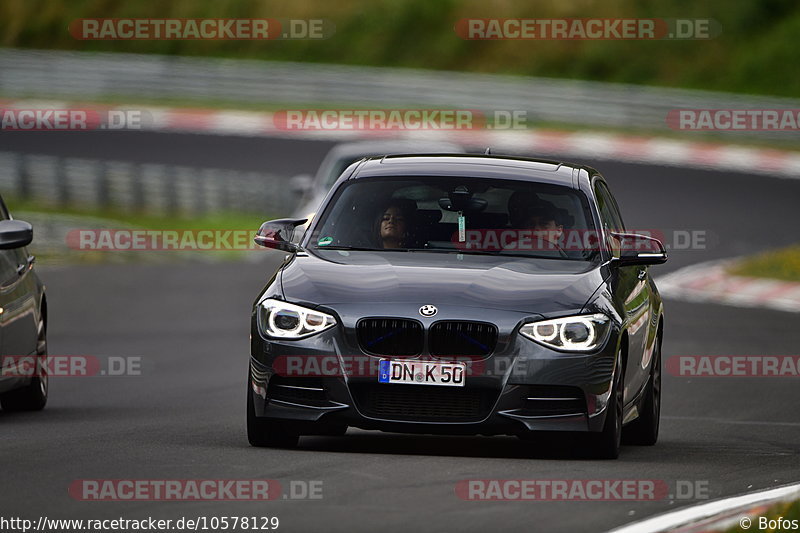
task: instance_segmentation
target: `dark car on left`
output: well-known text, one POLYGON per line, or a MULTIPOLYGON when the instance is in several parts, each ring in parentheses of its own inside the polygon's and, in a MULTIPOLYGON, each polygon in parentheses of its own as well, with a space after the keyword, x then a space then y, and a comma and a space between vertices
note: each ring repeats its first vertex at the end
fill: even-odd
POLYGON ((44 286, 34 270, 34 256, 26 249, 33 239, 33 229, 29 223, 13 219, 4 201, 0 197, 0 362, 0 406, 7 411, 34 411, 43 409, 47 403, 48 387, 46 327, 47 311, 44 286))

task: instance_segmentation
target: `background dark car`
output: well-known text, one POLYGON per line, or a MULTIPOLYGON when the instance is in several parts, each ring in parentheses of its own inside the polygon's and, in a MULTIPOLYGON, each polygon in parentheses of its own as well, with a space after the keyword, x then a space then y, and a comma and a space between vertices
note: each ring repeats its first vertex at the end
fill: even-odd
POLYGON ((417 153, 458 153, 463 151, 461 147, 454 143, 442 141, 386 140, 362 140, 337 144, 327 153, 313 176, 306 174, 297 175, 290 179, 290 186, 295 193, 300 196, 299 205, 294 211, 294 216, 298 218, 312 218, 320 204, 336 181, 345 169, 354 162, 366 157, 371 157, 388 154, 417 153))
POLYGON ((47 350, 46 331, 46 305, 43 285, 33 268, 34 257, 28 253, 27 246, 33 240, 32 226, 25 221, 13 220, 2 198, 0 198, 0 277, 0 357, 2 364, 0 375, 0 404, 4 410, 40 410, 46 405, 48 394, 48 377, 46 369, 47 350))

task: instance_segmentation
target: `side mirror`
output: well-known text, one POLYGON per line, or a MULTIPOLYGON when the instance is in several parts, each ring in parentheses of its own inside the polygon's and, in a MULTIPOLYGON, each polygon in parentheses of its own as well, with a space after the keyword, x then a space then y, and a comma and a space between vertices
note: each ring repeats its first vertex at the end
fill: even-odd
POLYGON ((614 256, 613 260, 618 266, 641 265, 653 265, 665 263, 667 260, 667 253, 662 243, 657 239, 645 235, 630 233, 612 233, 610 239, 616 241, 612 247, 614 251, 614 256))
POLYGON ((291 192, 299 196, 302 196, 312 189, 313 185, 313 180, 312 176, 306 174, 302 174, 291 177, 289 181, 289 188, 291 192))
POLYGON ((30 223, 19 220, 2 220, 0 223, 0 249, 14 249, 24 247, 31 243, 33 236, 33 229, 30 223))
POLYGON ((300 248, 298 245, 291 242, 294 236, 295 227, 305 224, 308 219, 277 219, 269 221, 263 223, 259 229, 254 239, 255 244, 265 247, 290 252, 297 252, 300 248))

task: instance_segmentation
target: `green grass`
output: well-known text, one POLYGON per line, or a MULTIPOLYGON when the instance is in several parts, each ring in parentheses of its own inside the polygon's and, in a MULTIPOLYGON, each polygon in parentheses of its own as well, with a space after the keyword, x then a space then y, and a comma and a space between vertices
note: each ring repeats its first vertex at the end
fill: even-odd
POLYGON ((341 0, 272 1, 244 0, 153 2, 130 2, 110 0, 6 0, 0 3, 0 45, 12 47, 167 54, 357 64, 529 75, 777 95, 793 97, 800 95, 800 72, 796 69, 797 37, 800 32, 800 3, 793 0, 708 0, 700 3, 681 0, 611 0, 544 0, 537 2, 512 1, 488 3, 478 0, 341 0), (68 23, 79 18, 129 18, 134 17, 161 18, 324 18, 336 24, 336 34, 325 40, 264 41, 234 40, 200 41, 78 41, 68 33, 68 23), (454 26, 461 18, 710 18, 720 22, 722 33, 711 40, 522 41, 518 40, 466 41, 455 35, 454 26))
POLYGON ((759 518, 763 516, 768 520, 775 520, 781 517, 785 520, 792 521, 800 521, 800 499, 795 501, 782 503, 775 505, 768 509, 765 513, 751 517, 751 524, 749 528, 745 529, 738 525, 726 530, 726 533, 749 533, 755 531, 788 531, 793 530, 789 527, 783 527, 772 529, 759 527, 759 518))
POLYGON ((770 278, 787 281, 800 282, 800 245, 794 245, 786 248, 762 253, 744 260, 728 269, 731 274, 744 276, 770 278))
POLYGON ((100 218, 116 222, 122 227, 134 227, 146 229, 248 229, 257 230, 261 223, 270 218, 270 214, 262 214, 231 212, 217 212, 204 215, 163 215, 148 213, 139 213, 117 209, 98 209, 74 207, 61 207, 43 206, 35 202, 22 201, 6 197, 6 202, 13 214, 19 212, 33 212, 45 214, 49 213, 100 218))
MULTIPOLYGON (((105 229, 186 230, 244 230, 255 233, 262 222, 275 217, 269 214, 222 212, 190 216, 165 216, 143 213, 136 213, 115 209, 91 209, 44 207, 31 202, 17 201, 12 198, 6 200, 14 216, 22 220, 29 218, 45 218, 57 215, 71 217, 76 229, 101 227, 105 229)), ((141 251, 121 250, 117 251, 77 250, 67 248, 64 242, 55 247, 36 239, 36 226, 34 222, 34 240, 29 249, 37 256, 40 264, 46 265, 82 263, 112 263, 180 261, 189 259, 232 260, 240 259, 249 252, 245 250, 189 250, 141 251)))

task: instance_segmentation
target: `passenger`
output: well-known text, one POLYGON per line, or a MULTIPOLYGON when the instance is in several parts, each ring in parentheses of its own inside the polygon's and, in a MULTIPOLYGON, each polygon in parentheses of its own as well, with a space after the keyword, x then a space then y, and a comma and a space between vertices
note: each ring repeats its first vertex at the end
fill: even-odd
POLYGON ((381 212, 375 224, 374 230, 379 248, 393 249, 413 247, 414 243, 412 237, 416 219, 416 201, 405 199, 394 199, 389 202, 381 212))

